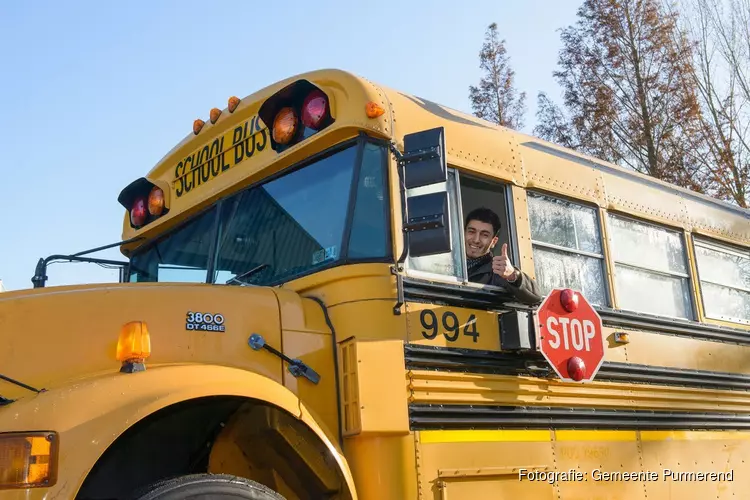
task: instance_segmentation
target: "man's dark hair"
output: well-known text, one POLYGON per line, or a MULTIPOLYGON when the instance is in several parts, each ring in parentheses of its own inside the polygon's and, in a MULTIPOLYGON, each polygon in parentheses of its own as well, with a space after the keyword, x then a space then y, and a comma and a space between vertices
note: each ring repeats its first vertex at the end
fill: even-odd
POLYGON ((484 207, 473 209, 466 217, 465 224, 466 226, 472 220, 477 220, 486 223, 491 224, 493 228, 493 234, 496 236, 501 228, 501 222, 499 216, 495 212, 488 208, 484 207))

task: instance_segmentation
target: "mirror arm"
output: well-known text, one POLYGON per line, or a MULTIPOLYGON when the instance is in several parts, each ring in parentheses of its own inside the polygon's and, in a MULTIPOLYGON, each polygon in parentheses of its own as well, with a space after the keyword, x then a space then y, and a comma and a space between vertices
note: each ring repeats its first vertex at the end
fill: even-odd
POLYGON ((407 216, 407 200, 404 176, 404 155, 397 149, 396 145, 392 140, 388 144, 390 150, 396 159, 397 163, 397 169, 399 181, 399 190, 401 202, 402 222, 403 244, 402 252, 396 262, 396 270, 399 271, 403 270, 402 265, 405 261, 408 253, 408 233, 406 227, 408 221, 407 216))

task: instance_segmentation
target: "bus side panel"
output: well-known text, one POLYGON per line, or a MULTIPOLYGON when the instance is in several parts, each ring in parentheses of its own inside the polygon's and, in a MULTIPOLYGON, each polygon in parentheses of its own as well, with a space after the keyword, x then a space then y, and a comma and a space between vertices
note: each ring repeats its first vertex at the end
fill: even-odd
POLYGON ((531 498, 543 500, 557 498, 554 486, 545 480, 519 481, 519 470, 524 469, 529 472, 554 469, 555 458, 550 443, 550 431, 419 431, 417 461, 419 487, 419 499, 436 500, 460 499, 519 498, 531 498))
POLYGON ((636 500, 650 498, 645 496, 644 486, 639 475, 642 471, 642 463, 638 444, 636 431, 576 430, 556 430, 554 434, 554 445, 556 461, 558 471, 577 470, 582 474, 573 480, 558 481, 559 494, 562 499, 636 500), (618 472, 633 473, 632 480, 619 482, 612 480, 609 474, 618 472))
POLYGON ((722 432, 704 431, 685 432, 675 431, 641 431, 641 443, 645 470, 658 472, 659 480, 646 482, 647 498, 708 499, 732 499, 747 498, 750 491, 750 477, 747 472, 750 461, 750 433, 733 431, 722 432), (714 472, 725 473, 723 478, 678 476, 678 473, 692 473, 692 472, 708 474, 714 472), (675 473, 665 477, 665 468, 675 473))

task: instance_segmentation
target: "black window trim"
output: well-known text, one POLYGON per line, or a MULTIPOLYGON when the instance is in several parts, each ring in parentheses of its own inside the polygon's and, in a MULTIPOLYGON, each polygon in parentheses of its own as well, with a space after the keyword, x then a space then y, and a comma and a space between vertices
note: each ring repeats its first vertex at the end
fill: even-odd
POLYGON ((144 245, 132 251, 128 260, 126 275, 129 283, 131 274, 132 260, 134 254, 144 252, 167 239, 206 213, 215 210, 205 281, 206 284, 214 284, 212 277, 218 255, 216 253, 220 217, 223 205, 227 200, 241 193, 261 186, 334 155, 350 147, 356 147, 355 166, 350 187, 350 195, 346 222, 343 232, 346 238, 346 254, 342 243, 341 258, 325 265, 270 282, 264 286, 274 287, 289 282, 307 275, 316 273, 340 266, 357 263, 393 263, 392 235, 393 225, 390 215, 390 178, 388 142, 368 135, 361 130, 358 136, 339 142, 271 175, 249 185, 229 190, 217 200, 189 215, 177 225, 144 245), (384 214, 386 218, 386 253, 384 257, 350 259, 348 255, 348 238, 351 234, 351 226, 353 219, 352 189, 356 194, 363 151, 366 143, 375 144, 385 149, 382 162, 384 189, 384 214))

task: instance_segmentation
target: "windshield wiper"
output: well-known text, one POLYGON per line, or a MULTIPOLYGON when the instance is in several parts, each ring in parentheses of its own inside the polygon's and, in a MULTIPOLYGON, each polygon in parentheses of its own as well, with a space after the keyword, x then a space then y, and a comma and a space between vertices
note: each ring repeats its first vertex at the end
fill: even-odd
POLYGON ((230 285, 228 284, 236 283, 242 285, 247 283, 240 281, 245 278, 248 278, 260 271, 270 266, 268 264, 264 263, 242 274, 236 276, 226 281, 225 284, 230 285))
MULTIPOLYGON (((38 394, 42 392, 46 391, 46 389, 37 389, 33 387, 1 374, 0 375, 0 380, 3 380, 20 387, 36 393, 38 394)), ((0 406, 8 405, 14 401, 4 397, 0 396, 0 406)))

